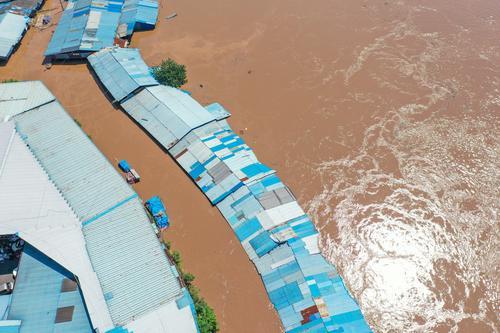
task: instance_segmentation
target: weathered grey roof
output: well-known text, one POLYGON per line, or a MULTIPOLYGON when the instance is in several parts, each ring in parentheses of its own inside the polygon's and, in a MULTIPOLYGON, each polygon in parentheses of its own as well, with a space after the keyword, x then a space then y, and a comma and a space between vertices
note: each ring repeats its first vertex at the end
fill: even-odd
POLYGON ((144 62, 141 57, 138 49, 126 48, 119 48, 116 47, 104 49, 88 57, 89 62, 101 82, 115 100, 120 101, 139 88, 149 86, 158 85, 158 83, 151 74, 148 67, 144 62))
POLYGON ((177 89, 163 85, 159 85, 146 88, 130 98, 120 103, 124 110, 149 132, 167 149, 171 147, 192 130, 203 125, 215 120, 215 117, 187 94, 177 89))

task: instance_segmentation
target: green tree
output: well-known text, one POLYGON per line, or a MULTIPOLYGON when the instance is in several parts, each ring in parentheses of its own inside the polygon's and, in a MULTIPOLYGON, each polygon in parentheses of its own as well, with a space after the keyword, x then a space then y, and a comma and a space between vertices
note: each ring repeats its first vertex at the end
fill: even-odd
POLYGON ((182 261, 180 253, 176 250, 172 250, 170 241, 163 241, 168 253, 174 262, 178 270, 180 275, 192 297, 196 312, 198 325, 201 333, 215 333, 219 331, 219 327, 214 310, 210 307, 200 294, 199 290, 193 283, 196 277, 192 274, 183 270, 181 265, 182 261))
POLYGON ((195 308, 197 315, 198 323, 200 330, 200 332, 205 333, 214 333, 219 331, 219 328, 215 313, 211 307, 207 305, 207 304, 203 298, 199 302, 195 303, 195 308))
POLYGON ((173 251, 172 254, 172 258, 175 264, 180 267, 181 263, 182 259, 181 261, 181 256, 179 252, 177 251, 173 251))
POLYGON ((192 273, 186 272, 182 272, 182 278, 187 286, 189 287, 195 279, 195 277, 192 273))
POLYGON ((188 289, 192 297, 196 312, 198 325, 201 333, 215 333, 219 331, 219 327, 215 313, 213 310, 199 294, 199 289, 192 285, 188 285, 188 289))
POLYGON ((168 58, 159 65, 152 68, 152 73, 155 78, 160 84, 167 85, 173 87, 178 88, 187 83, 187 78, 186 69, 185 65, 180 64, 176 63, 172 58, 168 58))
POLYGON ((3 79, 1 83, 8 83, 19 82, 18 80, 14 79, 5 79, 4 81, 3 79))

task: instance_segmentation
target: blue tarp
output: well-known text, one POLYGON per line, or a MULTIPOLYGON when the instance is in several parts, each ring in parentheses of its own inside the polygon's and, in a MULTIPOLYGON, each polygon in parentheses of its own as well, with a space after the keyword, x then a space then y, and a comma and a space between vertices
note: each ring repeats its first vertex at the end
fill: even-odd
POLYGON ((169 226, 169 219, 162 201, 161 200, 157 195, 146 201, 146 206, 147 208, 153 216, 154 217, 155 221, 160 228, 165 228, 169 226))

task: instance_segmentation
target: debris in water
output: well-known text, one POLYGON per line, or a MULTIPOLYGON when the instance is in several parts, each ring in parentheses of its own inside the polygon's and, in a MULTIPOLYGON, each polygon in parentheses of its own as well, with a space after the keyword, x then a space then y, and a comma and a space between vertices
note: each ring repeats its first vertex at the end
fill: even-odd
POLYGON ((176 17, 177 15, 177 13, 175 12, 171 14, 166 17, 167 20, 170 20, 176 17))

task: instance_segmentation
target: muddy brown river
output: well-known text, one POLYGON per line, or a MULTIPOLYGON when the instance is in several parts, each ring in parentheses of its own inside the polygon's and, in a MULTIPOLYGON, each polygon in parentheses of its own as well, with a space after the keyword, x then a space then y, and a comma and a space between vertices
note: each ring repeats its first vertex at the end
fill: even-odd
MULTIPOLYGON (((322 251, 336 265, 374 332, 500 332, 498 315, 500 306, 500 234, 498 213, 500 206, 500 6, 499 0, 422 1, 258 0, 251 1, 227 0, 161 0, 161 12, 156 30, 134 34, 131 45, 140 48, 146 62, 152 66, 168 56, 187 65, 189 82, 186 86, 201 103, 218 101, 233 113, 229 123, 239 132, 263 162, 276 169, 320 227, 322 251), (165 18, 174 11, 179 15, 170 21, 165 18)), ((85 65, 56 65, 46 72, 40 63, 51 32, 31 30, 7 66, 0 67, 0 78, 42 79, 111 161, 127 157, 141 173, 144 181, 135 188, 143 198, 160 193, 175 223, 166 235, 183 254, 185 268, 195 274, 202 293, 217 312, 222 332, 281 332, 278 318, 270 304, 260 280, 225 221, 180 170, 148 137, 118 110, 113 109, 94 82, 85 65)), ((44 8, 55 7, 59 2, 49 0, 44 8)))

